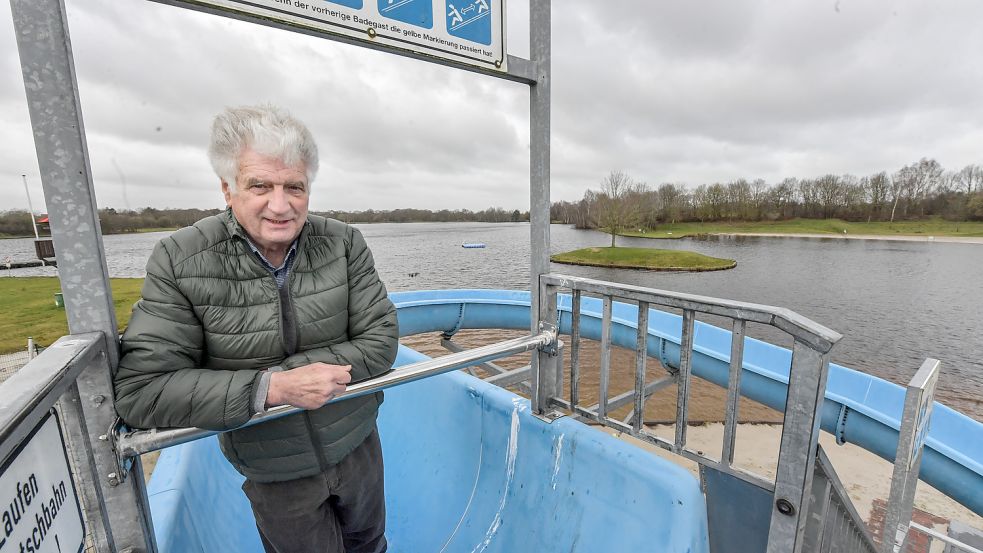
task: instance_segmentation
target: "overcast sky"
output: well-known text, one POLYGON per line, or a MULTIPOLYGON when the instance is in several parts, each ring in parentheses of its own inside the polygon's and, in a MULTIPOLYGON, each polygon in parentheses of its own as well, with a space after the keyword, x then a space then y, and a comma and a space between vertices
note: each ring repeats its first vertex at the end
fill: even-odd
MULTIPOLYGON (((863 175, 897 168, 923 157, 933 157, 950 170, 983 160, 983 2, 709 0, 700 2, 563 0, 553 3, 552 199, 576 200, 614 168, 650 184, 673 182, 694 185, 744 178, 810 177, 828 173, 863 175)), ((120 208, 221 207, 223 202, 205 154, 209 121, 223 106, 267 102, 280 104, 308 123, 320 145, 322 168, 313 188, 312 209, 485 208, 528 209, 528 87, 324 40, 138 0, 67 0, 85 126, 99 205, 120 208)), ((4 209, 27 207, 20 175, 26 172, 37 211, 43 211, 43 198, 8 2, 0 4, 0 187, 4 209)), ((515 0, 508 4, 508 51, 515 56, 528 57, 528 4, 515 0)))

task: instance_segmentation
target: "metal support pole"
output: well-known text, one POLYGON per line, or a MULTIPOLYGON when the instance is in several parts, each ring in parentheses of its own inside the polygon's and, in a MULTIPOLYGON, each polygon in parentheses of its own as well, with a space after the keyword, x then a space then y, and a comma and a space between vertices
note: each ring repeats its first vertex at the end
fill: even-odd
MULTIPOLYGON (((550 114, 551 12, 550 0, 530 0, 530 59, 536 71, 536 83, 530 86, 530 288, 532 296, 531 309, 531 329, 533 333, 539 332, 541 323, 555 323, 555 289, 553 297, 554 308, 550 310, 547 305, 548 299, 541 296, 547 288, 541 286, 540 276, 549 272, 550 218, 550 114)), ((540 350, 532 359, 534 392, 532 400, 534 412, 543 416, 548 408, 548 397, 555 397, 555 383, 558 379, 554 372, 560 370, 554 356, 548 352, 540 350)))
POLYGON ((156 551, 140 463, 134 465, 135 475, 123 484, 118 484, 115 455, 107 440, 99 440, 116 420, 111 375, 118 363, 117 327, 90 170, 65 6, 62 0, 11 0, 11 9, 44 192, 49 210, 53 238, 60 258, 59 268, 70 333, 100 332, 106 337, 105 360, 88 367, 78 379, 78 407, 67 406, 65 425, 72 456, 79 460, 78 452, 91 450, 91 463, 76 464, 75 471, 79 476, 87 523, 99 551, 118 551, 149 552, 156 551))
POLYGON ((803 550, 804 535, 809 513, 810 494, 818 445, 820 418, 828 374, 829 352, 822 353, 811 348, 797 338, 794 343, 777 471, 767 553, 798 553, 803 550))
POLYGON ((540 284, 540 275, 549 273, 550 219, 550 121, 551 9, 550 0, 530 0, 530 58, 536 69, 537 82, 530 86, 530 209, 531 236, 530 289, 532 295, 533 317, 531 332, 539 331, 536 309, 540 284))

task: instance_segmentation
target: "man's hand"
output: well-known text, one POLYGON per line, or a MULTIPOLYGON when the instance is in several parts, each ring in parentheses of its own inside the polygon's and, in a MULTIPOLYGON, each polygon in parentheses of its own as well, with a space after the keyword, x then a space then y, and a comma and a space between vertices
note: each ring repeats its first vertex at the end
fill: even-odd
POLYGON ((341 366, 316 362, 286 371, 272 373, 266 402, 267 407, 287 404, 304 409, 316 409, 346 390, 348 384, 351 380, 351 365, 341 366))

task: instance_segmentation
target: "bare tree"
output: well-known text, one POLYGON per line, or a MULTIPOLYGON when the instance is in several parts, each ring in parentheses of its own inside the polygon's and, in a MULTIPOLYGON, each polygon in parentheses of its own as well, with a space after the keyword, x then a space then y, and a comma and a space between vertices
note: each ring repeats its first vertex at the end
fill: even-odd
POLYGON ((682 205, 685 194, 684 188, 671 183, 665 183, 659 186, 658 191, 660 206, 660 214, 663 221, 673 224, 679 219, 682 209, 682 205))
POLYGON ((575 217, 575 228, 580 229, 589 229, 596 228, 597 198, 596 191, 588 189, 581 200, 577 203, 575 217))
POLYGON ((625 230, 636 226, 638 218, 638 207, 635 202, 631 201, 633 195, 637 194, 639 187, 625 171, 613 171, 602 180, 600 193, 598 197, 598 225, 611 235, 611 248, 616 247, 616 236, 625 230))
POLYGON ((861 183, 865 190, 870 206, 868 213, 867 222, 871 221, 872 215, 876 213, 880 217, 883 204, 887 200, 891 184, 886 172, 881 172, 869 177, 865 177, 861 183))
POLYGON ((769 196, 769 189, 765 180, 759 178, 751 182, 750 187, 750 212, 753 219, 758 221, 762 218, 769 196))
POLYGON ((983 192, 983 165, 970 164, 965 167, 956 174, 956 181, 961 189, 969 196, 974 192, 983 192))
POLYGON ((911 187, 907 184, 911 177, 912 170, 909 166, 905 166, 895 174, 891 180, 890 186, 890 190, 892 201, 892 206, 890 218, 890 222, 894 221, 897 207, 901 198, 906 194, 906 191, 911 187))
POLYGON ((816 197, 819 203, 822 207, 822 218, 831 218, 835 213, 836 207, 840 204, 843 191, 842 180, 838 175, 828 174, 816 179, 815 184, 816 197))
POLYGON ((772 200, 778 212, 779 217, 786 218, 790 216, 790 208, 794 204, 798 182, 796 178, 785 178, 777 185, 772 190, 772 200))

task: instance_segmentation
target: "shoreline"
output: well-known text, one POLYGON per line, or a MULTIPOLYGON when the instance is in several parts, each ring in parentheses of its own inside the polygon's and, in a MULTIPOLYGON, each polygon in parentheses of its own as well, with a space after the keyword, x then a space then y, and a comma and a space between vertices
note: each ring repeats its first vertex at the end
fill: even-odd
POLYGON ((611 264, 584 262, 566 261, 561 261, 556 259, 551 256, 550 262, 561 264, 583 266, 620 269, 628 269, 658 272, 703 272, 727 270, 735 268, 737 264, 736 261, 732 264, 728 266, 714 267, 651 267, 617 264, 611 264))
MULTIPOLYGON (((882 235, 860 234, 844 234, 798 233, 708 233, 705 235, 731 237, 740 237, 799 238, 822 239, 897 241, 899 241, 983 244, 983 237, 932 235, 882 235)), ((639 236, 625 236, 635 238, 650 238, 639 236)), ((691 234, 685 237, 690 238, 696 236, 691 234)))

